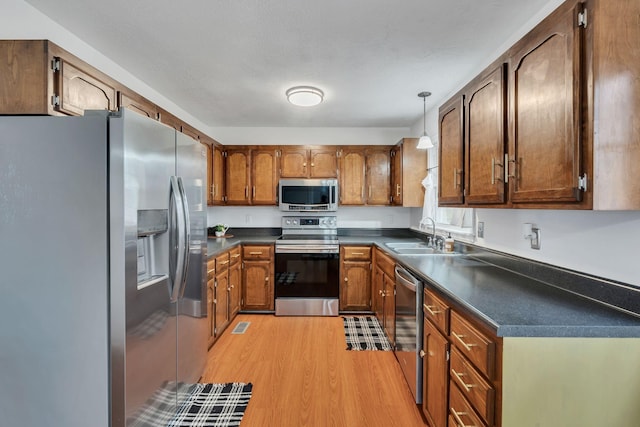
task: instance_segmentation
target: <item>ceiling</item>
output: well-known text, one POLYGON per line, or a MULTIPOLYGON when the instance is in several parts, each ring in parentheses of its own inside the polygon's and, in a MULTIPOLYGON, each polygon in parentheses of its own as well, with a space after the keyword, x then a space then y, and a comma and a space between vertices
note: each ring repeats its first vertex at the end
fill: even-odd
POLYGON ((437 106, 493 55, 500 46, 550 0, 240 0, 121 0, 99 1, 75 0, 26 0, 32 5, 207 125, 214 127, 264 126, 269 127, 409 127, 422 117, 422 99, 416 95, 426 89, 434 94, 427 101, 427 109, 437 106), (317 107, 298 107, 288 104, 285 97, 286 88, 299 85, 313 85, 325 91, 325 101, 317 107))

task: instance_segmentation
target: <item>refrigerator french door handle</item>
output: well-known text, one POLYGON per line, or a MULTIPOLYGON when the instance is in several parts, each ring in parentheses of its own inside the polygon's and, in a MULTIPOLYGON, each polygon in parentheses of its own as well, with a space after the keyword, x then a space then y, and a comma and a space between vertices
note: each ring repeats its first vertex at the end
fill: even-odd
POLYGON ((187 278, 189 267, 189 256, 191 236, 190 229, 190 225, 189 206, 187 197, 181 177, 178 177, 178 182, 182 198, 183 222, 184 250, 182 251, 183 261, 183 270, 178 297, 182 297, 186 288, 187 278))
POLYGON ((172 275, 170 295, 172 302, 177 302, 181 288, 184 281, 185 267, 184 265, 186 252, 184 230, 184 207, 182 187, 179 177, 173 176, 170 179, 170 200, 169 213, 170 217, 171 237, 177 233, 177 237, 176 241, 171 241, 170 248, 170 275, 172 275))

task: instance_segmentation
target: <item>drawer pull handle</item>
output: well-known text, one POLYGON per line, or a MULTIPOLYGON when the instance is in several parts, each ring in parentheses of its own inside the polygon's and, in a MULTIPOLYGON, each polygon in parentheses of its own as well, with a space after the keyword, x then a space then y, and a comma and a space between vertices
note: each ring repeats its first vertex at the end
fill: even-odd
POLYGON ((473 384, 466 384, 462 378, 465 374, 460 373, 456 372, 453 368, 451 371, 454 376, 467 392, 471 392, 471 388, 475 387, 475 385, 473 384))
POLYGON ((467 415, 467 413, 465 412, 457 412, 452 406, 451 410, 452 414, 454 417, 458 426, 459 427, 477 427, 474 425, 468 425, 464 424, 464 423, 460 417, 462 415, 467 415))
POLYGON ((221 261, 220 263, 221 265, 225 265, 229 263, 229 260, 224 260, 226 261, 221 261))
POLYGON ((478 345, 476 344, 472 344, 466 343, 462 338, 465 336, 463 335, 459 335, 454 332, 452 332, 452 333, 457 340, 462 344, 467 351, 472 351, 472 348, 470 348, 478 345))
POLYGON ((432 316, 436 316, 441 313, 442 313, 442 310, 435 310, 435 306, 431 306, 424 304, 423 305, 424 309, 429 312, 432 316))
POLYGON ((351 255, 364 255, 364 253, 360 252, 352 252, 351 255))
POLYGON ((207 274, 210 274, 215 272, 215 268, 213 269, 211 269, 207 271, 207 274))
POLYGON ((250 251, 250 255, 262 255, 262 251, 250 251))
POLYGON ((235 254, 230 256, 233 258, 237 258, 241 255, 239 254, 235 254))

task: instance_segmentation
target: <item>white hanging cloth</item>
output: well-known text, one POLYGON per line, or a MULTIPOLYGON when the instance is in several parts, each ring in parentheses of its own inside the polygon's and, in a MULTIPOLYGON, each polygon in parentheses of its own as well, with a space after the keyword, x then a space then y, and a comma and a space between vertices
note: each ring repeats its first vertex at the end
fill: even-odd
POLYGON ((433 176, 434 174, 428 171, 427 176, 423 179, 422 184, 425 189, 425 194, 423 206, 422 219, 421 223, 426 223, 425 219, 428 217, 432 218, 435 222, 436 211, 437 205, 437 188, 433 176))

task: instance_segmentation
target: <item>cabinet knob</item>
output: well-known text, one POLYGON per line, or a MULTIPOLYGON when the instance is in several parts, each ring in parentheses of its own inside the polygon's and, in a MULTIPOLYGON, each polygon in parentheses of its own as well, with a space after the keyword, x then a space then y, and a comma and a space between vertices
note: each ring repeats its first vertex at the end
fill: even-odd
POLYGON ((426 354, 424 350, 421 350, 419 354, 421 358, 424 358, 426 354))
POLYGON ((344 280, 346 282, 348 282, 348 277, 345 277, 344 280))
POLYGON ((265 277, 265 282, 268 282, 269 281, 269 277, 267 277, 269 276, 265 277))

